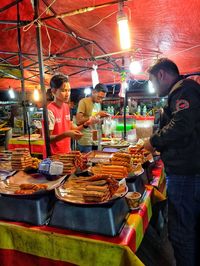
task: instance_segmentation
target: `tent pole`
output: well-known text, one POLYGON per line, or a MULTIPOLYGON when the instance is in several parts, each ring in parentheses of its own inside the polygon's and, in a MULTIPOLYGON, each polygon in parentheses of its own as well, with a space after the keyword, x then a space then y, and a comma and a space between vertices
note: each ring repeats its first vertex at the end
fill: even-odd
POLYGON ((126 112, 127 98, 127 88, 125 88, 124 104, 123 108, 124 110, 123 109, 124 113, 123 117, 124 123, 124 139, 125 141, 127 137, 126 124, 127 120, 126 122, 126 112))
MULTIPOLYGON (((22 1, 23 0, 18 0, 14 1, 9 4, 8 4, 5 6, 1 8, 0 7, 0 12, 2 12, 12 7, 22 1)), ((17 22, 17 24, 18 24, 18 23, 17 22)))
MULTIPOLYGON (((41 28, 40 24, 36 23, 36 33, 37 45, 38 57, 40 76, 40 83, 42 94, 43 115, 44 123, 44 134, 46 149, 46 154, 48 158, 51 154, 50 147, 50 138, 48 122, 47 104, 46 97, 46 93, 44 81, 44 69, 43 60, 42 45, 41 28)), ((38 0, 34 0, 34 4, 35 18, 38 18, 39 8, 39 2, 38 0)))
MULTIPOLYGON (((127 95, 127 89, 125 86, 124 90, 125 89, 124 99, 123 114, 124 131, 124 133, 123 131, 124 135, 123 137, 125 141, 126 139, 126 111, 127 95)), ((122 58, 122 66, 121 68, 124 73, 125 65, 125 60, 123 56, 122 58)), ((123 81, 125 81, 125 79, 123 76, 123 81)))
MULTIPOLYGON (((21 32, 20 28, 17 28, 17 33, 18 48, 19 52, 18 57, 19 55, 19 60, 21 76, 21 80, 22 96, 22 105, 23 111, 24 129, 24 134, 27 134, 27 115, 25 103, 25 89, 24 76, 24 72, 22 58, 21 41, 21 32)), ((17 19, 18 23, 20 22, 19 5, 17 2, 17 19)))

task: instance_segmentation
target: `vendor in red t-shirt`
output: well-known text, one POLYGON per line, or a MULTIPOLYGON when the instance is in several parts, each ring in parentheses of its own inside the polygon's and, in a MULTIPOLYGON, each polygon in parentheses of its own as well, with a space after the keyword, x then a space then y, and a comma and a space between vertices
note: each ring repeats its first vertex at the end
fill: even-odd
POLYGON ((83 129, 83 125, 76 127, 70 120, 70 112, 68 104, 69 99, 71 90, 70 85, 68 79, 65 75, 60 74, 52 76, 50 83, 51 90, 54 97, 54 101, 47 105, 48 112, 49 124, 50 136, 50 140, 51 154, 61 154, 70 152, 71 149, 70 144, 70 138, 77 140, 81 138, 83 134, 79 130, 83 129))

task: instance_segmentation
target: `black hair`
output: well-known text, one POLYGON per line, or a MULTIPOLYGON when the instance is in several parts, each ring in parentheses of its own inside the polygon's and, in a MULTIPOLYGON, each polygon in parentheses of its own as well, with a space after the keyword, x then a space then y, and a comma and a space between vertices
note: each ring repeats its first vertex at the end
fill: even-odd
POLYGON ((158 70, 162 69, 169 73, 173 75, 178 75, 180 74, 177 66, 173 61, 167 58, 161 58, 157 60, 154 65, 149 68, 148 71, 149 74, 155 75, 160 71, 158 70))
POLYGON ((103 84, 102 83, 98 83, 95 87, 94 90, 98 92, 102 92, 107 93, 108 92, 108 88, 103 84))
POLYGON ((68 82, 69 82, 69 81, 68 77, 62 74, 57 74, 53 76, 50 81, 50 87, 55 89, 59 89, 62 85, 63 83, 68 82))
POLYGON ((53 101, 54 99, 53 93, 52 92, 50 87, 49 89, 47 89, 46 93, 46 97, 47 101, 53 101))

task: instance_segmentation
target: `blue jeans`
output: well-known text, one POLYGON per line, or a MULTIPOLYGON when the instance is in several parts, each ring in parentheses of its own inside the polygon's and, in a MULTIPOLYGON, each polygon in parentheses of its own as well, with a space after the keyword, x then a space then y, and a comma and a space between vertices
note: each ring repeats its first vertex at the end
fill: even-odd
POLYGON ((77 144, 78 150, 82 153, 88 153, 88 152, 92 151, 92 146, 89 146, 77 144))
POLYGON ((177 266, 195 266, 200 265, 199 255, 200 251, 198 248, 200 245, 200 236, 199 232, 200 224, 200 175, 185 176, 175 175, 167 175, 167 184, 168 206, 168 224, 169 238, 172 244, 174 250, 174 254, 176 259, 177 266))

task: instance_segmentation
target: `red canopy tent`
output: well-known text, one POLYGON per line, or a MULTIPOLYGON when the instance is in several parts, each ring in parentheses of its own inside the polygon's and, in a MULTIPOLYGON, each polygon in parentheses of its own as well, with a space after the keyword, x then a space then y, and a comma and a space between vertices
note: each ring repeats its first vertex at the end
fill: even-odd
MULTIPOLYGON (((104 83, 113 83, 119 81, 122 68, 122 58, 124 58, 126 71, 132 58, 139 60, 143 63, 142 73, 134 78, 147 78, 145 72, 148 66, 158 57, 168 57, 176 62, 180 69, 181 73, 195 73, 200 71, 200 45, 199 41, 200 31, 200 1, 196 0, 171 1, 161 0, 134 0, 124 1, 124 9, 129 18, 132 46, 128 52, 122 52, 119 43, 116 19, 119 1, 101 0, 70 1, 58 0, 40 0, 39 5, 39 11, 42 40, 44 64, 44 77, 45 85, 48 86, 50 76, 56 72, 61 72, 70 76, 70 83, 73 88, 84 87, 92 84, 91 76, 92 64, 98 65, 99 80, 104 83)), ((0 89, 7 89, 9 85, 16 89, 20 89, 21 81, 17 24, 20 28, 22 64, 24 69, 25 89, 31 89, 40 83, 35 24, 31 23, 34 19, 34 12, 33 1, 27 0, 1 0, 0 7, 0 29, 1 33, 0 52, 0 89), (19 17, 17 23, 17 2, 19 6, 19 17)))

